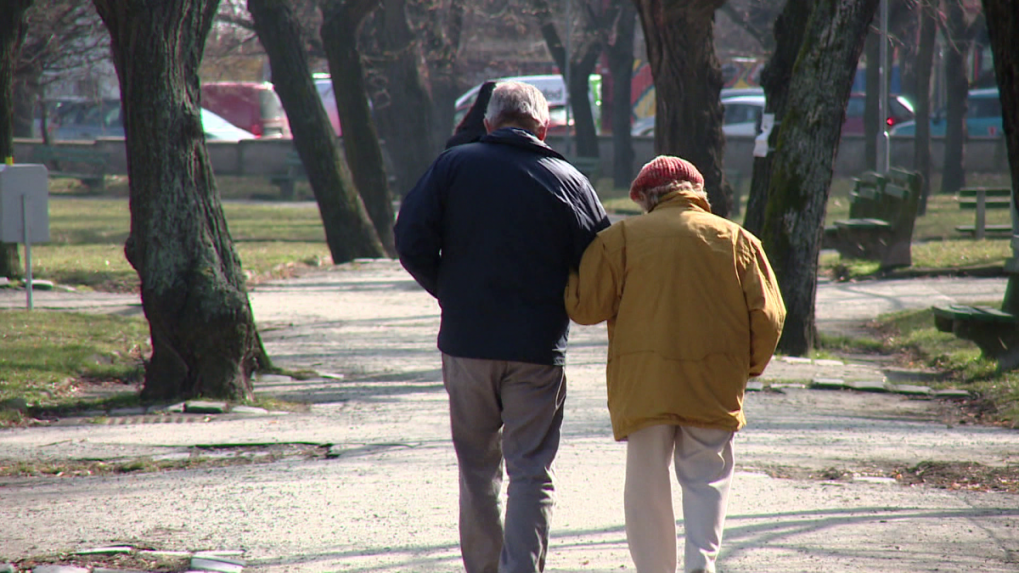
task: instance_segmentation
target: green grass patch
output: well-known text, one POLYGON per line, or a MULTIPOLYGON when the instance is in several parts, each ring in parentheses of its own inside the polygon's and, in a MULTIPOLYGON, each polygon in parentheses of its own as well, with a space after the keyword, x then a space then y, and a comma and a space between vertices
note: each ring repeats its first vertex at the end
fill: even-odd
POLYGON ((8 423, 19 421, 18 412, 27 409, 83 410, 100 407, 137 404, 133 384, 141 380, 143 372, 143 358, 150 353, 148 325, 143 319, 105 315, 94 315, 41 311, 1 310, 0 315, 0 343, 4 350, 0 357, 0 402, 7 405, 4 417, 8 423), (124 384, 124 392, 97 398, 82 395, 87 387, 97 384, 114 388, 124 384))
MULTIPOLYGON (((841 354, 879 354, 893 356, 902 366, 930 368, 942 373, 940 379, 930 383, 935 388, 955 387, 968 390, 980 397, 975 403, 980 412, 981 421, 1015 428, 1019 427, 1019 372, 998 372, 996 362, 981 358, 981 353, 976 344, 936 330, 931 308, 892 313, 878 317, 870 325, 873 336, 854 338, 842 336, 821 336, 818 352, 841 354)), ((994 306, 998 303, 988 302, 987 306, 994 306)))
MULTIPOLYGON (((126 198, 57 197, 50 201, 51 242, 32 246, 34 277, 69 286, 115 292, 131 292, 138 288, 137 274, 126 259, 123 249, 130 227, 130 215, 126 198)), ((321 265, 329 261, 330 255, 318 210, 314 205, 286 203, 248 203, 226 202, 223 207, 235 249, 250 280, 285 277, 302 267, 321 265)))

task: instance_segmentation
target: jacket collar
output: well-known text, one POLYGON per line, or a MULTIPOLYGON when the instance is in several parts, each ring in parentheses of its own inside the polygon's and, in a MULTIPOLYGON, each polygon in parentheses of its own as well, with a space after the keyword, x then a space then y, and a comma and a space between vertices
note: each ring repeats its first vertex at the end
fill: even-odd
POLYGON ((709 203, 702 197, 698 194, 690 191, 680 189, 669 192, 661 197, 657 205, 651 211, 661 208, 681 208, 689 210, 698 210, 711 213, 711 209, 709 203))
POLYGON ((524 129, 515 127, 504 127, 485 135, 480 141, 483 143, 490 143, 508 145, 515 147, 526 149, 539 154, 560 159, 564 159, 564 157, 550 147, 544 142, 540 140, 532 133, 524 129))

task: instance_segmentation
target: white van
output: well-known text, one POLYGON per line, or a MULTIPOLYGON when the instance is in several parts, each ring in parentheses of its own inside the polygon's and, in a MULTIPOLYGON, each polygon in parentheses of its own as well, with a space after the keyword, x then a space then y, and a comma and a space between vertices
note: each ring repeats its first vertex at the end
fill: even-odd
MULTIPOLYGON (((495 82, 516 81, 527 83, 538 87, 548 101, 550 109, 550 123, 549 134, 561 134, 565 132, 566 120, 566 90, 563 76, 556 74, 543 75, 517 76, 497 78, 495 82)), ((478 84, 459 97, 456 101, 454 121, 454 128, 462 119, 473 104, 482 85, 478 84)), ((600 99, 601 76, 597 74, 592 74, 589 79, 589 96, 596 126, 600 123, 600 99)), ((571 116, 570 123, 574 122, 571 116)))

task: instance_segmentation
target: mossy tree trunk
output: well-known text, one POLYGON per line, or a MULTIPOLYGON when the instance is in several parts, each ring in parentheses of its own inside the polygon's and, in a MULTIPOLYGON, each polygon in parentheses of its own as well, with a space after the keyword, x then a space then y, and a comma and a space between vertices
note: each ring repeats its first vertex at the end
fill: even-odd
MULTIPOLYGON (((14 121, 14 78, 20 47, 26 34, 26 14, 33 0, 9 0, 0 4, 0 163, 10 157, 14 157, 14 121)), ((20 276, 20 258, 17 244, 7 243, 0 243, 0 276, 12 279, 20 276)))
POLYGON ((723 83, 720 63, 714 50, 714 13, 725 0, 635 0, 642 24, 649 61, 656 91, 655 153, 680 156, 692 162, 703 174, 713 213, 726 218, 731 210, 732 191, 724 176, 724 157, 725 139, 722 131, 723 109, 719 96, 723 83))
POLYGON ((787 315, 779 349, 786 354, 801 356, 813 349, 816 343, 815 308, 818 260, 834 160, 838 148, 843 117, 868 26, 875 13, 878 0, 818 0, 807 24, 804 39, 793 71, 785 115, 780 126, 770 182, 768 207, 761 238, 775 271, 787 308, 787 315))
POLYGON ((322 3, 323 22, 321 26, 321 36, 331 75, 343 137, 343 149, 355 184, 369 214, 376 232, 386 252, 395 257, 395 245, 393 232, 394 212, 381 145, 371 115, 366 89, 364 68, 357 44, 358 32, 366 16, 379 6, 379 0, 333 0, 322 3))
POLYGON ((317 93, 308 63, 299 23, 290 4, 279 0, 248 0, 248 9, 253 18, 255 30, 270 62, 276 90, 287 113, 293 135, 293 145, 300 157, 319 208, 333 262, 339 264, 358 258, 378 258, 385 254, 363 202, 356 190, 325 110, 317 93))
MULTIPOLYGON (((1019 4, 1013 0, 983 0, 983 4, 994 62, 995 75, 998 83, 1001 102, 1003 125, 1008 153, 1013 193, 1013 202, 1019 207, 1016 193, 1019 189, 1019 55, 1015 48, 1015 39, 1019 37, 1019 4)), ((1002 309, 1015 314, 1019 314, 1019 269, 1014 261, 1010 261, 1010 274, 1002 309)))
POLYGON ((140 277, 142 305, 150 326, 153 352, 146 365, 143 397, 164 400, 201 396, 244 401, 252 397, 251 375, 259 366, 270 367, 254 322, 245 286, 245 277, 228 231, 205 144, 200 115, 199 69, 205 42, 219 4, 218 0, 94 0, 95 7, 110 33, 112 58, 119 78, 126 137, 131 225, 124 253, 140 277))
POLYGON ((754 158, 753 175, 743 227, 758 236, 763 230, 769 196, 768 194, 779 129, 784 118, 794 65, 801 46, 813 5, 813 0, 787 0, 783 10, 776 19, 774 26, 775 50, 761 74, 761 83, 766 95, 765 113, 774 114, 776 126, 771 133, 768 144, 771 150, 766 156, 754 158))

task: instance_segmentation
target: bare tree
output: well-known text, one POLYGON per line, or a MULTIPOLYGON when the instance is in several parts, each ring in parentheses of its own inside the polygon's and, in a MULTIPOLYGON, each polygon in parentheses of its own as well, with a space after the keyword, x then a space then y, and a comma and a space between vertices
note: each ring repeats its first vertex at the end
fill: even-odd
POLYGON ((645 36, 648 57, 655 83, 656 97, 655 151, 659 154, 679 155, 692 162, 702 172, 714 213, 726 218, 731 210, 732 191, 724 176, 724 154, 725 140, 722 131, 723 109, 719 98, 723 82, 720 64, 714 49, 714 13, 726 0, 635 0, 645 36))
MULTIPOLYGON (((26 14, 33 0, 13 0, 0 5, 0 162, 14 157, 13 96, 14 74, 20 49, 25 37, 27 26, 26 14)), ((20 259, 17 244, 0 243, 0 276, 11 278, 19 276, 20 259)))
POLYGON ((919 38, 915 66, 915 78, 914 109, 915 113, 914 158, 914 170, 920 174, 922 188, 917 214, 926 214, 927 201, 932 190, 930 185, 932 158, 930 143, 931 91, 931 81, 934 51, 936 46, 937 18, 937 0, 920 0, 917 9, 919 13, 919 38))
POLYGON ((631 76, 635 59, 634 50, 636 19, 636 9, 630 0, 614 0, 618 5, 618 12, 606 48, 612 80, 611 117, 613 148, 613 178, 615 187, 628 188, 633 178, 633 169, 634 153, 630 128, 632 87, 631 76))
POLYGON ((978 28, 983 25, 982 14, 968 14, 963 0, 945 0, 945 20, 944 31, 947 42, 945 59, 946 93, 946 118, 945 149, 942 185, 942 192, 951 193, 966 185, 966 176, 963 164, 965 141, 967 137, 965 120, 969 87, 967 59, 972 48, 973 38, 978 28))
POLYGON ((817 281, 817 266, 834 160, 839 142, 844 114, 868 25, 874 15, 878 0, 818 0, 808 21, 789 90, 785 114, 780 125, 768 193, 767 213, 761 237, 775 270, 787 308, 787 317, 779 348, 787 354, 801 356, 815 347, 816 333, 814 309, 817 281))
POLYGON ((301 37, 301 28, 289 3, 279 0, 248 0, 248 8, 253 18, 257 34, 268 55, 274 75, 274 86, 287 113, 294 138, 293 143, 305 169, 323 220, 327 240, 334 263, 338 264, 362 257, 380 257, 385 254, 362 200, 355 189, 312 78, 301 37))
POLYGON ((242 400, 252 398, 251 374, 258 367, 271 367, 256 327, 246 291, 244 275, 227 228, 201 128, 198 72, 203 49, 219 0, 93 0, 110 34, 113 59, 120 82, 128 159, 131 227, 124 254, 140 277, 142 305, 150 326, 153 351, 146 365, 143 397, 160 400, 203 396, 242 400))
POLYGON ((379 6, 379 0, 324 0, 322 4, 323 19, 321 34, 328 63, 339 116, 344 135, 344 152, 359 194, 363 200, 383 247, 390 256, 396 256, 393 229, 394 212, 382 150, 369 107, 363 62, 357 43, 359 29, 370 12, 379 6))
POLYGON ((374 117, 392 160, 396 184, 401 194, 407 192, 426 170, 441 148, 438 141, 431 97, 424 71, 421 41, 408 21, 408 0, 382 0, 382 9, 373 13, 368 32, 372 41, 371 52, 377 84, 373 86, 371 95, 374 105, 374 117))

